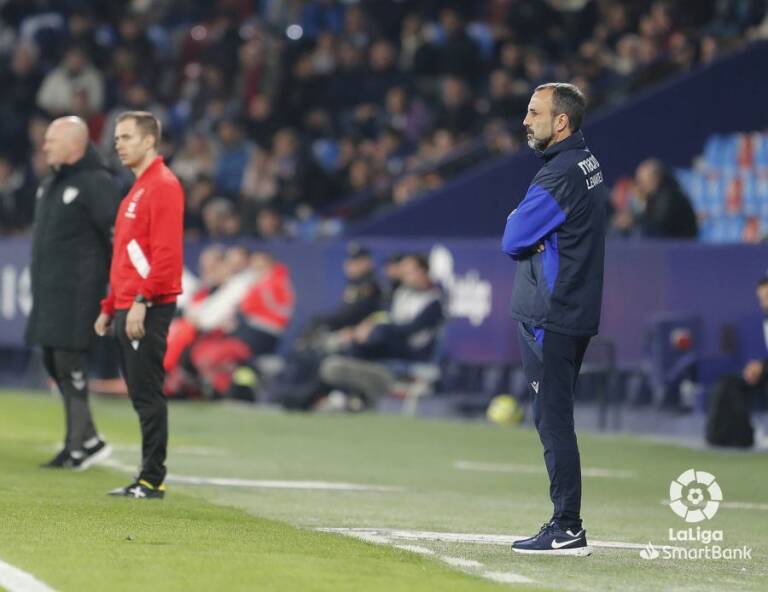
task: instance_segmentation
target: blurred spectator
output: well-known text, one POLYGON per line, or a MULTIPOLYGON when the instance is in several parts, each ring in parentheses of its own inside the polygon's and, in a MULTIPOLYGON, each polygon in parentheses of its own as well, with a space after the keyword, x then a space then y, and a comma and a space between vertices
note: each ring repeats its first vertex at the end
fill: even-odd
POLYGON ((225 119, 219 123, 218 128, 219 151, 214 170, 214 183, 217 190, 234 198, 239 194, 245 169, 250 157, 252 149, 249 143, 245 140, 242 128, 235 120, 225 119))
MULTIPOLYGON (((749 360, 744 367, 740 376, 726 375, 717 382, 709 394, 708 415, 705 435, 709 445, 749 448, 754 445, 755 436, 751 418, 752 410, 756 408, 764 408, 767 399, 768 371, 768 360, 758 357, 749 360)), ((763 333, 765 337, 765 345, 768 346, 768 278, 764 277, 757 283, 756 294, 763 317, 763 333)), ((761 354, 765 356, 765 349, 761 348, 761 354)), ((752 356, 758 352, 749 352, 752 356)))
POLYGON ((268 150, 270 146, 274 133, 284 125, 279 115, 275 112, 272 100, 266 94, 254 94, 246 104, 247 107, 245 115, 244 124, 248 138, 253 139, 260 149, 268 150))
POLYGON ((192 130, 186 137, 180 148, 173 157, 171 168, 183 183, 188 186, 203 177, 212 179, 218 159, 215 145, 207 140, 204 134, 192 130))
POLYGON ((383 288, 383 298, 384 308, 389 307, 395 292, 401 286, 401 265, 404 255, 397 253, 388 257, 385 262, 383 271, 385 284, 383 288))
POLYGON ((204 226, 204 231, 207 237, 215 239, 230 238, 239 235, 240 231, 240 219, 231 201, 222 197, 216 197, 209 200, 202 208, 202 218, 204 226))
POLYGON ((35 197, 35 189, 22 167, 14 166, 8 155, 0 154, 0 234, 9 234, 21 231, 31 224, 34 215, 35 197))
POLYGON ((403 83, 405 78, 397 67, 396 58, 396 50, 390 42, 385 40, 378 40, 370 47, 369 67, 360 101, 364 102, 381 103, 390 89, 403 83))
MULTIPOLYGON (((344 273, 346 280, 346 285, 339 305, 332 311, 315 317, 311 320, 307 334, 303 341, 316 341, 325 339, 326 334, 350 329, 360 323, 370 315, 381 308, 382 302, 382 293, 375 275, 375 270, 372 255, 368 249, 357 244, 353 243, 349 245, 344 263, 344 273)), ((339 338, 342 340, 349 339, 351 334, 339 338)))
MULTIPOLYGON (((768 384, 768 360, 764 359, 750 359, 742 370, 742 377, 747 386, 754 389, 763 388, 768 384)), ((766 343, 766 347, 768 350, 768 278, 762 278, 758 283, 756 289, 756 294, 763 318, 763 326, 766 343)))
POLYGON ((266 207, 259 211, 256 218, 256 224, 255 235, 262 240, 272 240, 286 238, 287 234, 282 215, 275 208, 266 207))
POLYGON ((296 340, 293 350, 288 356, 284 378, 284 386, 277 391, 276 397, 289 407, 308 408, 325 387, 318 382, 318 374, 321 363, 327 356, 348 346, 352 338, 354 327, 382 308, 381 290, 376 279, 372 255, 368 249, 353 243, 348 246, 344 267, 346 284, 338 306, 331 311, 312 317, 302 335, 296 340))
POLYGON ((21 149, 27 145, 26 128, 26 123, 33 113, 35 108, 35 98, 42 80, 42 76, 39 66, 39 55, 36 45, 29 43, 19 43, 14 49, 10 58, 10 62, 6 64, 0 63, 0 87, 4 90, 0 96, 0 144, 7 146, 17 146, 21 149))
POLYGON ((296 131, 291 128, 285 128, 278 131, 273 137, 271 156, 274 177, 277 184, 279 200, 277 207, 286 214, 296 214, 301 206, 312 206, 323 203, 325 196, 325 188, 321 173, 314 167, 303 149, 296 131))
POLYGON ((203 210, 213 197, 215 192, 213 183, 210 177, 205 176, 201 176, 190 185, 187 186, 185 194, 186 198, 184 213, 184 221, 185 233, 188 238, 199 238, 203 236, 206 230, 203 210))
POLYGON ((422 135, 427 124, 427 114, 423 102, 418 100, 412 100, 404 86, 395 86, 388 91, 385 98, 382 127, 395 130, 402 134, 408 142, 413 143, 422 135))
POLYGON ((243 364, 247 365, 253 357, 276 352, 280 338, 286 329, 293 315, 294 295, 287 267, 265 252, 255 252, 250 259, 250 269, 245 273, 248 280, 245 290, 229 323, 222 331, 212 332, 197 338, 189 349, 189 362, 204 389, 210 389, 215 397, 229 395, 237 367, 243 364))
POLYGON ((37 95, 37 105, 53 116, 59 116, 73 113, 77 94, 82 91, 89 109, 100 112, 103 108, 104 94, 104 79, 100 71, 92 65, 85 50, 81 47, 73 46, 67 50, 60 65, 52 70, 44 79, 37 95))
POLYGON ((474 41, 467 33, 461 14, 453 8, 446 8, 441 10, 439 20, 444 37, 442 41, 435 44, 438 64, 438 72, 448 75, 453 75, 468 81, 476 81, 481 73, 481 58, 478 47, 474 41))
POLYGON ((455 135, 467 134, 473 131, 476 124, 477 114, 470 102, 470 96, 466 85, 460 78, 450 76, 444 79, 441 84, 441 101, 442 107, 436 122, 437 127, 445 129, 455 135))
MULTIPOLYGON (((194 310, 199 307, 228 279, 227 275, 228 271, 225 260, 225 251, 220 245, 214 245, 205 249, 201 253, 198 261, 199 271, 199 279, 191 296, 181 311, 181 315, 174 319, 169 328, 166 353, 164 359, 164 367, 167 373, 175 372, 183 353, 194 341, 197 336, 197 328, 194 322, 187 317, 192 315, 194 310)), ((176 383, 180 377, 174 376, 169 383, 176 383)), ((178 383, 174 388, 168 389, 172 392, 176 392, 179 387, 178 383)))
POLYGON ((672 173, 659 160, 649 159, 639 164, 635 176, 635 188, 641 210, 634 215, 628 209, 618 214, 613 224, 624 233, 639 231, 642 236, 649 238, 695 239, 698 235, 698 225, 695 213, 688 197, 684 194, 672 173))

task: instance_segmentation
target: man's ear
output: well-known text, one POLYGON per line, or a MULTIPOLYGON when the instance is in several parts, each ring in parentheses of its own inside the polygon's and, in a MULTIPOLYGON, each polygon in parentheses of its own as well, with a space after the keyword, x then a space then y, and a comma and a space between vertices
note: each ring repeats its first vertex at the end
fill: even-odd
POLYGON ((555 128, 557 132, 561 132, 569 127, 569 120, 567 114, 561 113, 556 118, 556 128, 555 128))

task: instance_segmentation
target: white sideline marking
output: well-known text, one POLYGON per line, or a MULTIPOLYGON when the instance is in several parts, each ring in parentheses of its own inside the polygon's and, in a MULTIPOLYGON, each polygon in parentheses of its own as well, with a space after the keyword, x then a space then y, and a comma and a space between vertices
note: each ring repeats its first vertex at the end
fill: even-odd
MULTIPOLYGON (((340 482, 308 481, 255 480, 234 478, 225 478, 168 474, 165 482, 194 485, 211 485, 215 486, 275 489, 316 490, 376 492, 399 492, 405 489, 397 486, 381 486, 340 482)), ((113 460, 103 463, 103 466, 108 466, 126 472, 136 473, 136 467, 113 460)))
POLYGON ((55 590, 36 578, 32 575, 10 564, 4 562, 0 559, 0 587, 10 592, 55 592, 55 590))
POLYGON ((453 566, 463 568, 481 568, 485 566, 481 563, 474 560, 457 557, 445 556, 440 556, 440 559, 446 563, 453 566))
POLYGON ((386 537, 381 536, 372 534, 362 533, 362 536, 356 537, 365 542, 376 544, 389 544, 390 540, 386 537))
POLYGON ((509 572, 496 572, 488 571, 483 574, 486 578, 499 583, 535 583, 533 580, 521 575, 509 572))
MULTIPOLYGON (((436 556, 435 552, 428 548, 417 545, 403 544, 396 544, 391 538, 397 534, 405 531, 389 531, 385 529, 328 528, 316 528, 315 531, 346 535, 368 542, 391 545, 395 548, 427 556, 436 556)), ((501 572, 489 571, 483 563, 473 560, 451 556, 437 555, 437 559, 453 567, 461 569, 490 580, 501 583, 537 583, 523 575, 508 572, 501 572)))
MULTIPOLYGON (((393 547, 403 550, 419 554, 428 555, 430 556, 435 555, 435 552, 425 547, 416 545, 402 544, 398 544, 393 547)), ((382 542, 388 544, 392 542, 390 540, 383 537, 379 537, 383 539, 382 542)))
MULTIPOLYGON (((719 506, 726 508, 747 510, 768 511, 768 503, 739 502, 737 501, 721 501, 719 506)), ((671 501, 667 500, 662 500, 661 505, 669 505, 671 501)))
POLYGON ((719 504, 723 507, 728 508, 738 509, 753 510, 768 511, 768 504, 762 503, 738 502, 722 502, 719 504))
MULTIPOLYGON (((451 543, 465 543, 495 545, 510 545, 514 542, 530 536, 478 534, 402 530, 381 528, 325 528, 320 531, 355 535, 361 533, 373 534, 397 540, 446 542, 451 543)), ((622 549, 644 549, 646 544, 610 541, 598 541, 590 540, 589 545, 596 547, 622 549)))
MULTIPOLYGON (((547 471, 544 466, 534 465, 526 465, 499 463, 476 462, 463 460, 458 460, 454 462, 454 468, 460 470, 490 472, 530 474, 543 474, 547 471)), ((582 477, 629 479, 636 477, 637 473, 628 471, 590 467, 586 467, 581 470, 582 477)))

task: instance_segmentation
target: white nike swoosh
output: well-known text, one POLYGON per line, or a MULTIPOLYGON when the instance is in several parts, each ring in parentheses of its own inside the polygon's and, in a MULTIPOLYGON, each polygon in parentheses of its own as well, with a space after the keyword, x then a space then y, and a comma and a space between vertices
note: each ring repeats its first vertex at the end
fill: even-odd
POLYGON ((581 538, 577 538, 579 539, 574 539, 561 542, 559 542, 555 540, 552 541, 551 546, 554 549, 558 549, 575 543, 581 541, 581 538))

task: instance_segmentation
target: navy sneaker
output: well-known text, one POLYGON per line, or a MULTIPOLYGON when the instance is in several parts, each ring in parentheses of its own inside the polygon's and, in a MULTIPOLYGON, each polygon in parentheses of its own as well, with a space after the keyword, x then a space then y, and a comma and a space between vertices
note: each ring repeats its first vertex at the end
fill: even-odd
POLYGON ((582 529, 574 533, 571 529, 563 530, 554 521, 544 524, 536 536, 514 542, 511 549, 518 553, 548 555, 588 556, 592 554, 592 548, 587 544, 586 531, 582 529))

